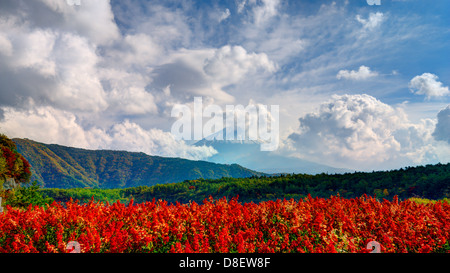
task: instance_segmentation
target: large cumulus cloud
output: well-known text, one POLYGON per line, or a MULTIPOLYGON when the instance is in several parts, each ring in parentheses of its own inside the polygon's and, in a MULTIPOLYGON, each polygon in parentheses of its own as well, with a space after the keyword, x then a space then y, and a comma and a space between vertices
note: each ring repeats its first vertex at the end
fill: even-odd
POLYGON ((431 134, 435 123, 431 120, 423 120, 417 124, 411 123, 402 109, 390 106, 366 94, 352 95, 333 96, 331 100, 322 104, 316 112, 307 114, 300 118, 300 126, 298 130, 290 135, 288 140, 301 157, 323 162, 337 166, 347 166, 357 163, 367 169, 375 169, 392 166, 394 160, 398 164, 403 164, 432 161, 437 159, 434 153, 431 134))
MULTIPOLYGON (((178 31, 182 37, 182 29, 177 29, 177 25, 167 26, 166 31, 155 33, 142 32, 121 34, 117 25, 109 1, 83 1, 81 6, 70 6, 65 1, 53 0, 27 1, 13 1, 5 0, 0 3, 0 97, 0 130, 12 137, 25 137, 48 143, 56 143, 84 148, 123 149, 164 156, 183 157, 193 159, 205 159, 216 151, 209 147, 192 147, 181 141, 175 141, 170 133, 157 128, 155 122, 161 120, 158 114, 168 101, 177 100, 170 93, 170 89, 158 90, 153 85, 152 72, 154 68, 171 61, 169 57, 168 48, 163 46, 164 37, 172 37, 170 29, 178 31)), ((167 24, 166 20, 154 16, 155 24, 167 24)), ((159 32, 162 28, 150 28, 159 32)))
POLYGON ((34 1, 25 5, 20 1, 6 1, 1 3, 5 9, 0 14, 0 60, 2 64, 0 68, 0 77, 3 83, 0 106, 28 107, 30 99, 39 104, 77 111, 98 111, 105 110, 107 106, 107 98, 102 86, 97 67, 99 57, 96 52, 99 45, 117 37, 118 33, 113 21, 111 10, 105 6, 106 1, 99 1, 95 4, 90 2, 79 13, 75 13, 74 8, 68 5, 63 1, 34 1), (22 10, 13 12, 7 11, 14 8, 22 10), (88 27, 87 23, 91 24, 102 27, 88 27), (98 10, 100 15, 94 16, 98 10))

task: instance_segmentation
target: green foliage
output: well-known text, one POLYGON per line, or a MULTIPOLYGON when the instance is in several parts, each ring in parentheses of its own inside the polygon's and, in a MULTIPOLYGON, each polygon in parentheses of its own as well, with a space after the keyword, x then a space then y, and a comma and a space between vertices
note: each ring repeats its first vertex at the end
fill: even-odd
POLYGON ((63 189, 53 189, 41 189, 39 190, 42 195, 43 196, 59 202, 67 202, 71 199, 78 200, 82 203, 86 203, 92 200, 95 201, 106 202, 113 203, 119 201, 125 204, 131 200, 132 196, 124 197, 122 189, 93 189, 85 188, 63 189))
POLYGON ((39 187, 36 181, 34 181, 31 186, 27 187, 21 186, 13 190, 9 193, 7 198, 5 204, 15 207, 28 207, 29 205, 38 206, 43 206, 46 204, 52 203, 54 201, 53 198, 48 197, 44 197, 40 191, 39 192, 39 187))
POLYGON ((178 158, 168 158, 133 152, 104 150, 88 150, 49 144, 45 144, 25 139, 14 139, 18 149, 29 161, 32 167, 33 173, 32 179, 36 180, 45 188, 101 188, 105 189, 133 187, 178 182, 186 180, 202 178, 215 179, 223 177, 247 177, 261 174, 234 164, 230 165, 213 163, 204 161, 197 161, 178 158))
POLYGON ((338 194, 342 197, 349 198, 359 197, 365 194, 373 196, 375 192, 378 198, 391 200, 394 196, 404 199, 420 196, 420 197, 434 200, 449 198, 450 186, 450 164, 436 164, 382 172, 337 174, 333 175, 323 174, 316 175, 294 174, 288 174, 277 176, 255 176, 247 178, 235 178, 225 177, 218 179, 202 179, 188 180, 178 183, 163 184, 152 186, 143 186, 112 190, 88 189, 44 189, 45 194, 59 201, 69 200, 70 197, 86 202, 94 195, 101 200, 115 201, 119 199, 126 202, 132 198, 137 202, 142 202, 161 199, 170 202, 186 203, 193 201, 200 203, 211 196, 215 199, 225 197, 229 199, 238 196, 240 202, 255 202, 278 199, 302 199, 307 196, 327 198, 338 194), (84 196, 77 193, 79 191, 88 191, 84 196))
POLYGON ((23 183, 29 182, 31 176, 30 165, 28 161, 18 152, 15 143, 4 134, 0 134, 0 191, 4 182, 9 178, 13 178, 16 182, 23 183))
MULTIPOLYGON (((424 198, 413 197, 408 199, 419 204, 433 204, 439 201, 435 200, 432 200, 424 198)), ((445 202, 450 203, 450 199, 448 198, 443 198, 442 200, 438 200, 445 202)))
POLYGON ((8 148, 13 151, 17 149, 15 144, 14 141, 9 138, 5 135, 4 134, 0 134, 0 146, 8 148))

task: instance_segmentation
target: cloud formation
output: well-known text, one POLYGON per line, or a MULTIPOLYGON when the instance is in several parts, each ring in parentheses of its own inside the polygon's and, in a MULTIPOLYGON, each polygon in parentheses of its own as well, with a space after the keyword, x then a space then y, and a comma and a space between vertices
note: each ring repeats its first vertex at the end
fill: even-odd
POLYGON ((159 129, 153 128, 147 130, 135 123, 127 120, 117 123, 106 129, 95 126, 86 129, 78 123, 77 117, 68 111, 58 110, 52 107, 47 106, 45 107, 36 107, 26 111, 18 111, 12 108, 5 108, 3 120, 1 123, 2 131, 9 135, 16 137, 29 138, 33 136, 32 140, 48 143, 53 143, 75 147, 90 149, 100 149, 123 150, 148 153, 146 154, 173 157, 178 157, 196 160, 204 159, 213 156, 217 151, 211 147, 205 146, 192 146, 187 144, 183 141, 176 141, 170 132, 165 132, 159 129))
MULTIPOLYGON (((109 1, 86 1, 80 6, 70 6, 65 1, 47 0, 28 2, 6 0, 0 4, 0 79, 2 83, 0 98, 1 115, 0 124, 1 130, 12 137, 25 137, 48 143, 53 143, 91 149, 123 149, 163 156, 183 157, 191 159, 204 159, 214 154, 215 150, 210 147, 192 147, 183 142, 175 141, 170 133, 156 128, 144 129, 143 125, 128 120, 127 117, 145 117, 151 120, 175 98, 170 97, 170 87, 153 92, 151 73, 158 67, 171 60, 167 55, 172 42, 176 43, 182 35, 183 24, 176 20, 171 21, 172 25, 167 27, 167 20, 177 17, 163 9, 151 20, 162 26, 149 32, 121 34, 115 22, 109 1)), ((187 60, 189 53, 181 53, 187 60)), ((212 54, 204 54, 203 59, 212 54)), ((202 52, 213 52, 208 49, 202 52)))
POLYGON ((227 89, 227 87, 238 84, 250 78, 258 76, 270 75, 276 71, 277 67, 276 63, 270 60, 265 53, 248 52, 244 47, 226 45, 217 49, 212 48, 193 50, 183 49, 173 53, 167 59, 165 63, 155 67, 151 72, 152 82, 152 87, 156 89, 163 90, 169 87, 171 96, 174 99, 188 103, 192 102, 194 96, 202 96, 214 99, 216 103, 223 104, 235 102, 235 98, 227 89))
POLYGON ((430 120, 424 120, 419 124, 414 124, 409 121, 406 115, 401 109, 392 107, 366 94, 360 95, 349 95, 335 96, 329 101, 322 104, 317 112, 307 114, 300 118, 300 126, 297 132, 291 134, 288 139, 293 147, 302 157, 317 160, 325 160, 330 164, 338 166, 343 163, 347 166, 353 163, 363 164, 366 169, 376 169, 383 166, 388 166, 395 160, 403 158, 403 162, 412 162, 419 159, 425 161, 434 159, 432 148, 429 144, 434 123, 430 120))
POLYGON ((437 118, 438 119, 433 135, 436 140, 449 142, 448 143, 450 144, 450 105, 438 113, 437 118))
POLYGON ((428 21, 411 2, 407 13, 394 1, 388 13, 373 12, 373 7, 356 5, 348 1, 323 3, 311 1, 247 0, 209 2, 179 1, 150 0, 104 1, 82 1, 81 6, 70 6, 63 0, 2 0, 0 7, 0 129, 14 137, 26 137, 37 140, 94 149, 99 147, 139 150, 154 154, 205 158, 213 152, 208 147, 193 149, 184 143, 171 142, 170 127, 170 108, 177 103, 192 106, 193 97, 202 96, 205 104, 247 104, 280 105, 280 132, 282 136, 293 135, 289 140, 300 154, 306 151, 319 162, 329 158, 338 163, 354 156, 355 160, 349 160, 351 167, 376 161, 377 156, 402 163, 406 159, 415 157, 426 162, 438 145, 445 145, 446 122, 441 113, 437 120, 435 115, 449 96, 446 76, 428 73, 415 77, 418 73, 408 66, 409 61, 423 64, 424 71, 445 71, 446 65, 440 56, 446 41, 444 20, 437 15, 433 21, 428 21), (402 110, 377 101, 375 97, 391 103, 411 102, 408 114, 416 120, 423 115, 432 120, 410 123, 402 110), (373 97, 336 97, 319 111, 311 110, 333 94, 358 94, 362 89, 373 97), (439 106, 429 101, 424 112, 422 97, 439 99, 439 106), (322 140, 335 148, 323 151, 316 139, 322 140), (397 72, 388 77, 372 69, 397 72), (432 43, 434 55, 414 53, 429 51, 432 43), (336 130, 326 129, 321 122, 328 123, 336 130), (302 147, 295 137, 312 147, 302 147), (298 117, 302 117, 302 128, 297 128, 298 117), (405 81, 413 93, 405 93, 405 81), (430 43, 422 43, 425 34, 430 43))
POLYGON ((359 15, 356 16, 356 20, 362 24, 364 30, 371 31, 380 26, 384 19, 385 19, 384 14, 380 12, 375 12, 377 13, 370 13, 368 18, 366 19, 363 18, 359 15))
MULTIPOLYGON (((280 0, 261 0, 262 4, 260 5, 256 5, 253 9, 254 17, 254 21, 257 26, 266 22, 271 18, 277 15, 278 13, 278 7, 280 3, 280 0)), ((249 3, 254 5, 258 2, 255 0, 250 0, 249 3)))
POLYGON ((221 83, 224 85, 232 84, 237 82, 252 73, 262 73, 266 72, 273 73, 276 69, 276 65, 271 61, 269 59, 265 53, 255 54, 257 53, 249 53, 241 46, 231 46, 227 45, 215 51, 213 56, 205 61, 204 70, 206 74, 214 78, 214 82, 221 83))
POLYGON ((431 73, 424 73, 421 75, 416 76, 410 81, 409 86, 410 90, 415 94, 420 95, 425 95, 427 100, 434 97, 441 97, 450 95, 449 87, 445 86, 445 88, 442 83, 438 81, 439 77, 431 73))
POLYGON ((231 14, 230 10, 227 8, 226 10, 221 13, 218 19, 219 22, 221 22, 227 19, 231 14))
POLYGON ((378 74, 377 72, 371 71, 369 67, 363 65, 362 64, 357 71, 353 70, 349 71, 350 70, 340 70, 336 76, 337 79, 342 79, 359 80, 363 80, 377 76, 378 74))

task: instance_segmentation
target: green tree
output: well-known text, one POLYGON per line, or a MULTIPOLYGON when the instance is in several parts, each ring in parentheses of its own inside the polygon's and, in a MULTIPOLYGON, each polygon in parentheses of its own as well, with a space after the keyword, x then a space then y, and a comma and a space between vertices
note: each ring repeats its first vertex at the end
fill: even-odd
POLYGON ((40 193, 39 188, 37 181, 34 181, 31 186, 27 187, 21 186, 13 191, 7 199, 5 203, 8 205, 15 207, 26 207, 30 205, 37 206, 43 206, 46 204, 51 204, 54 200, 49 197, 45 197, 40 193))
POLYGON ((13 178, 16 182, 20 183, 24 183, 29 182, 31 175, 29 162, 18 152, 15 143, 4 134, 0 134, 0 187, 9 178, 13 178))

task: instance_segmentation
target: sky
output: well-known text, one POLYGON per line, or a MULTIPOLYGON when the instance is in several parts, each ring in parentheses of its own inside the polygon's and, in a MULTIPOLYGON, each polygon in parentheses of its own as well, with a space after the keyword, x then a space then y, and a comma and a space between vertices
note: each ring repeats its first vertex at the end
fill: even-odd
POLYGON ((176 104, 192 106, 195 97, 201 97, 205 105, 248 105, 279 105, 279 147, 271 153, 308 160, 335 167, 367 171, 450 162, 450 0, 381 0, 380 5, 369 5, 367 0, 317 1, 246 0, 212 1, 168 0, 154 1, 132 0, 81 0, 79 5, 74 0, 0 0, 0 131, 8 136, 89 149, 112 149, 144 152, 148 154, 202 160, 206 160, 217 152, 213 147, 190 145, 189 141, 177 140, 170 131, 175 119, 170 112, 176 104))

